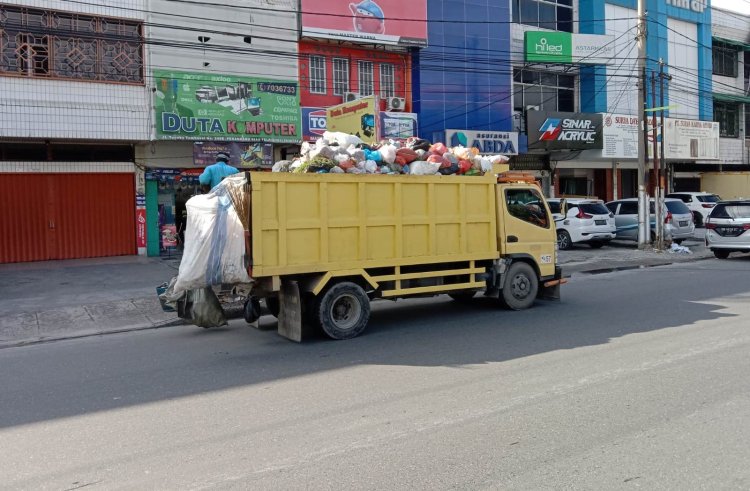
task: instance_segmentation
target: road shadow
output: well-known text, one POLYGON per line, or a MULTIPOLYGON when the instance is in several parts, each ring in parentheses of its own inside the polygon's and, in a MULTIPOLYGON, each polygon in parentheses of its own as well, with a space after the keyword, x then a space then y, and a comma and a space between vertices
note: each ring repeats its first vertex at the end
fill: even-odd
MULTIPOLYGON (((431 299, 375 303, 370 326, 361 337, 347 341, 330 341, 318 335, 302 344, 291 343, 271 331, 246 327, 243 321, 234 321, 226 328, 206 330, 192 326, 0 350, 0 428, 161 401, 242 386, 262 385, 269 382, 363 365, 439 367, 497 363, 550 352, 604 344, 618 337, 670 328, 679 328, 732 316, 721 303, 721 297, 750 297, 750 285, 745 281, 750 270, 750 256, 741 256, 724 261, 714 260, 685 265, 574 278, 564 289, 562 302, 538 302, 533 309, 517 312, 501 310, 492 300, 479 298, 471 305, 461 305, 444 296, 431 299)), ((261 327, 270 327, 276 320, 264 316, 261 327)))

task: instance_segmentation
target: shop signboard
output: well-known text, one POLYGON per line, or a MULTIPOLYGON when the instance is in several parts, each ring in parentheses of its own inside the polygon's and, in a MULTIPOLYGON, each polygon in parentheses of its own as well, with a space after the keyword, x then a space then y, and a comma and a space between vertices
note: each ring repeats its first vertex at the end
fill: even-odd
POLYGON ((365 143, 372 144, 378 141, 378 121, 376 120, 377 106, 377 102, 376 97, 371 96, 327 108, 327 127, 329 131, 341 132, 357 136, 365 143))
POLYGON ((146 214, 145 203, 143 206, 139 205, 136 209, 136 247, 140 249, 146 247, 146 214))
POLYGON ((302 36, 348 41, 420 47, 427 47, 427 0, 351 0, 301 0, 301 18, 302 36))
POLYGON ((302 117, 303 141, 314 141, 322 137, 327 129, 327 116, 325 108, 317 107, 301 107, 302 117))
POLYGON ((161 230, 162 246, 163 248, 172 247, 177 247, 178 243, 178 237, 176 225, 172 224, 165 224, 167 225, 162 225, 161 230))
POLYGON ((607 64, 612 62, 614 55, 614 37, 606 35, 586 34, 578 34, 565 32, 543 31, 526 31, 524 34, 525 60, 529 62, 562 63, 597 64, 607 64))
POLYGON ((575 113, 559 112, 527 111, 527 122, 528 146, 529 150, 562 150, 567 149, 574 150, 603 149, 602 125, 602 114, 592 113, 575 113))
POLYGON ((638 116, 605 113, 603 115, 603 140, 602 157, 614 159, 638 159, 638 145, 640 124, 638 116))
POLYGON ((718 122, 693 120, 665 118, 664 147, 665 159, 674 160, 719 160, 720 127, 718 122))
POLYGON ((155 83, 154 104, 156 119, 156 135, 157 139, 180 140, 196 140, 205 139, 230 141, 235 140, 286 143, 296 143, 300 141, 301 133, 299 96, 297 81, 276 80, 263 78, 207 73, 155 70, 153 74, 155 83))
POLYGON ((418 115, 415 113, 399 112, 379 112, 380 122, 381 138, 408 138, 417 135, 418 129, 418 115))
POLYGON ((475 147, 479 150, 481 154, 491 154, 518 155, 519 141, 517 132, 499 131, 489 131, 461 130, 449 129, 445 131, 445 140, 452 146, 461 145, 465 147, 475 147))
POLYGON ((216 158, 219 152, 227 153, 230 157, 229 165, 242 169, 272 168, 273 164, 273 144, 267 143, 241 142, 195 142, 193 145, 193 157, 195 166, 205 167, 214 164, 217 160, 216 158))

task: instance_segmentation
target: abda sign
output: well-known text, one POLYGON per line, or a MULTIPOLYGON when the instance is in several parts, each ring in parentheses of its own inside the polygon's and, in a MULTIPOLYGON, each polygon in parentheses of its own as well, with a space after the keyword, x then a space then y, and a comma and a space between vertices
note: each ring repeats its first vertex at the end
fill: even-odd
POLYGON ((486 131, 464 130, 446 129, 445 140, 452 146, 461 145, 465 147, 474 147, 478 149, 481 154, 491 154, 514 155, 518 155, 518 132, 486 131))

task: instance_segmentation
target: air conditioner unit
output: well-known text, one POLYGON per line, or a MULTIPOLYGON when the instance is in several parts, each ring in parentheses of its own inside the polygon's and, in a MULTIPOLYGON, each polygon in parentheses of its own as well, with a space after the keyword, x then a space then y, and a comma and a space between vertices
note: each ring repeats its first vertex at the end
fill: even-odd
POLYGON ((386 106, 388 111, 404 111, 406 102, 405 98, 399 97, 388 97, 386 102, 386 106))
POLYGON ((343 98, 345 103, 346 102, 351 102, 361 98, 361 94, 354 92, 345 92, 343 98))
POLYGON ((521 133, 522 131, 523 133, 523 125, 524 121, 522 112, 520 111, 515 111, 514 110, 512 119, 513 121, 513 131, 521 133))

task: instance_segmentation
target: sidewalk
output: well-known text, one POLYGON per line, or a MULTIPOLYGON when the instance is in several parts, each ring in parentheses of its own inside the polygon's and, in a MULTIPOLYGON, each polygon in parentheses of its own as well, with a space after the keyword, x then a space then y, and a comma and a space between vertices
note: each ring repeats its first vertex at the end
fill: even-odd
MULTIPOLYGON (((177 274, 179 259, 122 257, 0 265, 0 348, 52 340, 178 325, 184 323, 173 313, 167 313, 162 310, 154 288, 177 274)), ((596 249, 583 245, 558 253, 564 276, 692 261, 714 256, 703 245, 703 229, 696 231, 696 239, 683 242, 693 254, 678 254, 639 249, 631 242, 615 241, 607 247, 596 249)))
POLYGON ((73 337, 101 334, 130 330, 154 328, 181 322, 174 313, 167 313, 162 310, 154 288, 177 274, 178 261, 128 256, 120 257, 0 265, 0 347, 73 337))

